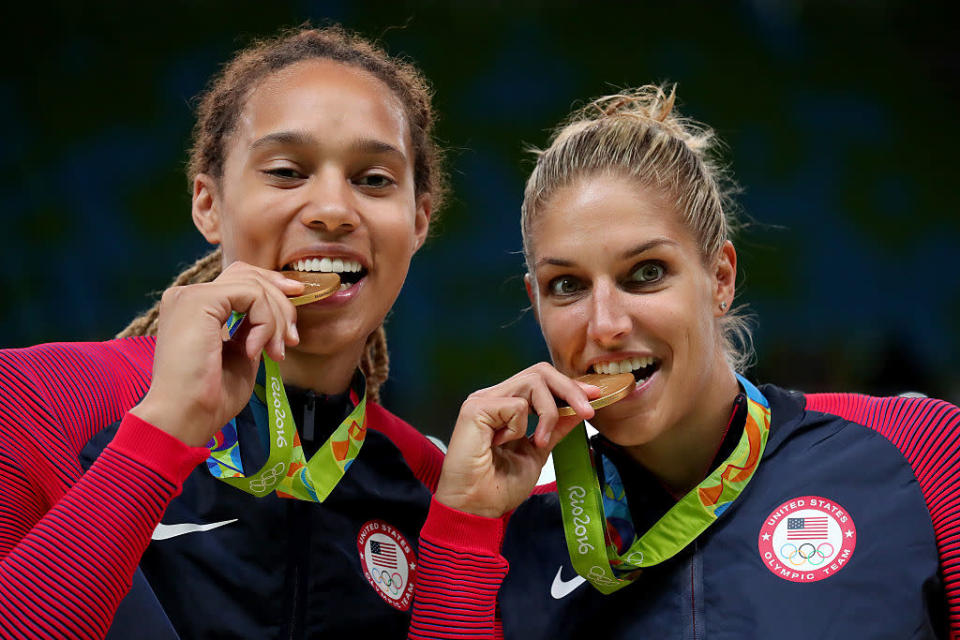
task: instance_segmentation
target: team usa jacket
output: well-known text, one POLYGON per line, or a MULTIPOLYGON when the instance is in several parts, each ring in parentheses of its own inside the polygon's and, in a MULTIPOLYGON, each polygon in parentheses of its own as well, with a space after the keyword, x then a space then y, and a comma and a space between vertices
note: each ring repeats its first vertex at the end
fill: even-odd
MULTIPOLYGON (((739 498, 707 530, 670 561, 644 571, 634 583, 610 595, 602 595, 573 572, 566 547, 555 486, 542 488, 508 518, 492 519, 467 515, 434 502, 421 537, 419 583, 411 637, 577 638, 790 639, 907 639, 960 637, 960 409, 948 403, 928 398, 880 398, 849 394, 802 395, 768 385, 761 388, 773 411, 770 435, 758 471, 739 498)), ((635 523, 649 526, 675 499, 641 469, 626 470, 623 460, 613 460, 622 474, 635 523)), ((742 401, 737 402, 719 457, 739 439, 743 421, 742 401)))
MULTIPOLYGON (((337 633, 380 638, 406 637, 417 570, 417 543, 442 463, 442 453, 417 431, 376 404, 367 404, 367 440, 345 477, 322 505, 271 496, 259 499, 212 478, 203 462, 210 453, 204 448, 192 448, 126 412, 149 388, 154 346, 153 338, 132 338, 101 343, 57 344, 0 351, 0 638, 165 638, 305 638, 337 633)), ((291 392, 291 403, 299 431, 313 420, 315 436, 303 441, 308 456, 346 414, 344 401, 291 392)), ((241 442, 254 426, 246 411, 236 419, 241 442)))

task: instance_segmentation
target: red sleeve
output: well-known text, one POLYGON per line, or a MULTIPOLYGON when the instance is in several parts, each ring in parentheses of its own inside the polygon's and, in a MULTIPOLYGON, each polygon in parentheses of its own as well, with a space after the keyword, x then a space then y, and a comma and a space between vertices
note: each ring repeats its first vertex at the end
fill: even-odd
POLYGON ((144 393, 146 377, 137 378, 136 359, 152 355, 152 342, 114 348, 116 342, 93 345, 50 345, 24 350, 0 351, 0 636, 7 638, 103 638, 117 606, 130 587, 133 572, 162 513, 191 470, 209 454, 204 448, 192 448, 130 414, 125 415, 115 438, 86 473, 81 475, 77 453, 95 432, 120 418, 144 393))
POLYGON ((500 553, 505 527, 505 519, 475 516, 447 507, 434 499, 420 538, 417 590, 415 596, 409 638, 418 640, 431 638, 502 638, 502 628, 497 609, 497 592, 508 570, 508 563, 500 553))
POLYGON ((372 428, 384 434, 400 449, 405 461, 415 475, 433 494, 436 490, 444 457, 440 449, 426 438, 423 434, 410 425, 378 405, 372 403, 368 409, 368 421, 372 428))
POLYGON ((873 397, 855 394, 811 394, 806 396, 808 409, 836 415, 875 430, 897 446, 912 467, 929 510, 939 550, 940 564, 947 601, 951 638, 960 638, 960 408, 943 401, 929 398, 873 397))

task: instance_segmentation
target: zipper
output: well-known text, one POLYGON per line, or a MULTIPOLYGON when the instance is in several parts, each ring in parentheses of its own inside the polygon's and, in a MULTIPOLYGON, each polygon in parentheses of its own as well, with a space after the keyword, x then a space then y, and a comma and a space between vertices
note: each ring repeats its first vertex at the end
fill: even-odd
POLYGON ((685 640, 704 640, 706 636, 703 597, 703 576, 702 555, 699 550, 699 542, 695 539, 691 546, 691 554, 687 563, 687 571, 684 579, 686 583, 685 590, 688 596, 685 600, 688 607, 689 617, 687 621, 684 637, 685 640))
MULTIPOLYGON (((291 560, 293 564, 293 588, 289 640, 297 640, 306 636, 306 627, 305 615, 308 597, 308 583, 310 571, 309 563, 311 540, 310 513, 308 509, 310 505, 299 500, 291 500, 291 560)), ((309 389, 305 394, 301 432, 303 445, 312 445, 315 438, 316 393, 309 389)), ((304 446, 309 451, 312 447, 304 446)))
POLYGON ((305 442, 313 443, 315 436, 315 417, 316 395, 313 390, 307 390, 304 406, 303 419, 303 438, 305 442))
POLYGON ((291 616, 289 640, 294 640, 297 629, 298 600, 299 590, 299 566, 295 562, 294 566, 293 587, 291 616))

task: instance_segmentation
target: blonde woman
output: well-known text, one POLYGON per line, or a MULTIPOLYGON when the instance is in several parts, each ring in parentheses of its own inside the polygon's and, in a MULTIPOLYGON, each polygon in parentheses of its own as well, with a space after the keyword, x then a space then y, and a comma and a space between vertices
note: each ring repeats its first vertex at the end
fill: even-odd
POLYGON ((960 621, 960 409, 940 400, 841 394, 809 395, 751 382, 741 375, 745 332, 734 308, 737 268, 726 182, 714 159, 712 131, 677 114, 673 94, 650 86, 593 101, 558 129, 527 182, 522 212, 527 292, 552 358, 468 398, 461 410, 421 542, 420 588, 415 605, 415 637, 618 638, 928 638, 958 636, 960 621), (635 377, 626 398, 596 411, 588 403, 600 390, 570 379, 587 373, 626 373, 635 377), (533 489, 541 466, 552 449, 558 485, 533 489), (555 396, 573 408, 577 416, 559 417, 555 396), (533 438, 525 438, 527 415, 540 417, 533 438), (579 421, 588 420, 600 433, 588 442, 579 421))

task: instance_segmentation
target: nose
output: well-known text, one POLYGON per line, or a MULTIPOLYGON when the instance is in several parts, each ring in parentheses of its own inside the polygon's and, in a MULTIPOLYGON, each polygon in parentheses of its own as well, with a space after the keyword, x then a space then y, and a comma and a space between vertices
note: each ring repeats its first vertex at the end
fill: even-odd
POLYGON ((359 217, 355 207, 352 185, 337 172, 331 171, 314 177, 305 193, 307 197, 301 208, 300 219, 304 225, 329 234, 340 235, 353 231, 359 224, 359 217))
POLYGON ((593 284, 589 302, 590 306, 587 336, 591 341, 604 348, 616 348, 630 335, 632 328, 632 321, 622 298, 625 293, 619 290, 614 282, 606 280, 597 280, 593 284))

